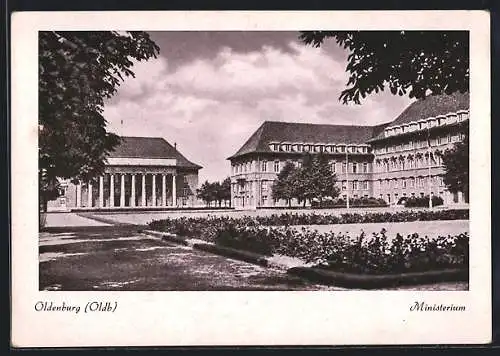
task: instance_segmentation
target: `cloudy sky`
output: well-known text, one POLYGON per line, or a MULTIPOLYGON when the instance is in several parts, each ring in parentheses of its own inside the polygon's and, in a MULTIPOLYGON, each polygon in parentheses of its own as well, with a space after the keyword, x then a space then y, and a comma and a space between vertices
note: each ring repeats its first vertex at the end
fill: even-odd
POLYGON ((335 124, 369 125, 392 121, 411 101, 407 98, 384 93, 370 96, 359 105, 345 105, 337 100, 347 81, 345 67, 348 54, 331 40, 319 49, 307 46, 298 41, 298 32, 151 32, 152 39, 160 46, 160 55, 157 59, 136 63, 132 69, 136 74, 136 78, 126 80, 120 87, 116 96, 106 104, 104 114, 108 121, 108 129, 120 135, 162 137, 172 144, 176 143, 179 150, 190 160, 205 167, 200 171, 200 182, 207 180, 220 180, 229 175, 230 165, 228 159, 265 120, 335 124))

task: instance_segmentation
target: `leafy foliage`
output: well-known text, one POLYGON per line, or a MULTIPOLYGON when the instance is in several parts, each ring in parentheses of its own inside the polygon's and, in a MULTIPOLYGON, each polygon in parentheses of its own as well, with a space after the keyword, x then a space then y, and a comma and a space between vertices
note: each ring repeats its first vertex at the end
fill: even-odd
MULTIPOLYGON (((349 201, 350 207, 387 207, 388 205, 386 201, 380 198, 371 197, 367 198, 361 197, 363 198, 350 198, 349 201)), ((311 208, 344 208, 348 205, 345 199, 340 198, 334 200, 322 202, 323 203, 313 201, 311 204, 311 208)))
POLYGON ((465 125, 461 131, 464 137, 462 140, 455 144, 453 148, 445 150, 442 155, 442 159, 445 171, 443 180, 449 191, 453 193, 462 192, 468 196, 469 188, 469 144, 468 125, 465 125))
MULTIPOLYGON (((324 268, 330 268, 339 271, 371 274, 411 272, 436 270, 453 267, 466 267, 469 262, 469 235, 465 233, 454 236, 439 236, 435 238, 421 237, 417 232, 404 237, 398 233, 393 239, 388 239, 385 229, 368 237, 363 233, 352 238, 349 234, 323 233, 307 228, 296 229, 289 226, 275 227, 265 227, 257 224, 250 218, 239 219, 210 217, 205 219, 205 224, 199 219, 193 219, 191 225, 185 223, 190 219, 183 218, 174 225, 182 229, 191 226, 190 233, 214 243, 224 246, 245 250, 269 256, 275 254, 297 257, 324 268)), ((156 221, 151 224, 157 228, 165 222, 156 221)))
POLYGON ((465 220, 469 218, 469 209, 456 209, 458 210, 420 211, 402 211, 393 213, 389 212, 381 213, 367 213, 363 214, 355 213, 347 213, 339 215, 323 214, 314 213, 304 214, 292 213, 274 214, 267 216, 245 216, 236 218, 225 216, 191 217, 171 218, 159 220, 154 220, 148 225, 151 229, 168 232, 184 236, 202 238, 212 241, 215 237, 216 230, 229 224, 235 224, 247 226, 280 226, 303 225, 322 225, 364 223, 399 222, 445 220, 465 220))
MULTIPOLYGON (((428 207, 429 205, 429 196, 427 195, 423 197, 408 197, 408 198, 404 200, 404 206, 409 208, 418 207, 428 207)), ((443 205, 443 200, 441 197, 437 196, 432 196, 431 201, 433 207, 443 205)))
POLYGON ((277 179, 273 183, 272 189, 273 199, 283 199, 287 201, 289 206, 291 203, 291 199, 293 199, 295 195, 296 186, 296 182, 294 181, 296 177, 296 169, 294 165, 290 162, 286 162, 284 166, 277 176, 277 179))
POLYGON ((308 200, 311 201, 315 199, 321 202, 327 197, 332 199, 338 196, 339 190, 336 184, 337 179, 335 174, 331 169, 327 156, 323 154, 312 155, 307 153, 302 157, 302 164, 300 168, 295 168, 292 163, 287 163, 278 175, 277 179, 273 184, 273 198, 278 199, 285 199, 290 203, 291 198, 295 198, 305 204, 308 200))
POLYGON ((112 97, 125 77, 133 77, 133 60, 142 61, 158 55, 160 49, 149 37, 148 33, 135 31, 122 34, 112 31, 86 32, 72 31, 41 31, 39 36, 39 170, 45 179, 40 181, 40 198, 51 199, 52 184, 59 178, 89 181, 103 172, 106 157, 119 142, 119 137, 106 131, 106 121, 102 114, 105 100, 112 97))
POLYGON ((404 95, 408 94, 410 98, 423 98, 428 95, 449 94, 459 91, 463 93, 469 90, 469 41, 468 32, 463 31, 306 31, 300 34, 299 38, 306 44, 318 47, 324 43, 325 39, 334 38, 337 44, 350 52, 346 69, 350 75, 347 84, 348 88, 341 92, 340 99, 345 103, 352 102, 359 104, 361 99, 372 93, 378 93, 388 87, 392 94, 404 95))
POLYGON ((224 181, 220 182, 212 182, 205 181, 202 185, 197 191, 197 197, 205 202, 209 206, 213 202, 217 202, 220 207, 223 201, 230 204, 231 200, 231 182, 228 176, 224 181))

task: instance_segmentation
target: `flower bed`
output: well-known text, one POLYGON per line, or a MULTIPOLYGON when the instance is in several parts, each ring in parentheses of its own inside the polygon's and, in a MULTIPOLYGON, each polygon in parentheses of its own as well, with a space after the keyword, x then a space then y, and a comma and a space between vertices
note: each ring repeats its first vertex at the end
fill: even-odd
POLYGON ((422 237, 415 233, 403 237, 399 234, 389 240, 385 230, 370 236, 362 233, 358 236, 352 236, 348 234, 328 232, 322 233, 305 227, 298 229, 289 226, 299 221, 303 224, 318 224, 322 221, 335 218, 342 223, 357 222, 361 219, 376 219, 387 218, 391 221, 402 219, 414 219, 401 221, 431 220, 437 216, 442 217, 439 213, 447 213, 446 218, 461 217, 460 213, 440 212, 405 212, 380 216, 376 214, 347 214, 337 217, 308 214, 304 217, 298 217, 293 214, 285 214, 273 217, 245 217, 236 219, 227 217, 189 218, 169 219, 151 222, 150 228, 169 232, 188 237, 195 237, 226 247, 248 251, 269 256, 276 254, 299 258, 320 268, 326 268, 341 272, 372 274, 383 274, 417 272, 450 268, 467 268, 469 258, 469 234, 465 233, 452 236, 441 236, 434 238, 422 237), (278 221, 285 226, 273 227, 263 225, 278 225, 278 221))
POLYGON ((443 220, 467 220, 469 217, 469 210, 465 209, 459 210, 423 211, 402 211, 393 213, 389 212, 381 213, 367 213, 363 214, 353 213, 347 213, 339 215, 320 214, 312 213, 305 214, 293 213, 273 214, 269 216, 258 216, 254 217, 246 216, 235 218, 224 216, 192 217, 170 218, 159 220, 154 220, 148 224, 151 229, 173 233, 184 236, 201 238, 202 235, 213 236, 215 231, 220 227, 225 226, 229 223, 247 226, 279 226, 302 225, 326 225, 341 224, 364 223, 399 222, 443 220))

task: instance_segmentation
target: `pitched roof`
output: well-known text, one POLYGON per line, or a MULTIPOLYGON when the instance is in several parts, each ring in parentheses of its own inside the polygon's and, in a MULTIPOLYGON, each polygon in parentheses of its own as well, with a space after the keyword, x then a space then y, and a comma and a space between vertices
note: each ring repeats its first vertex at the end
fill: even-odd
MULTIPOLYGON (((386 127, 399 126, 404 124, 442 115, 445 115, 451 112, 456 112, 460 110, 469 110, 469 93, 462 93, 456 92, 449 95, 445 94, 437 95, 432 95, 414 102, 407 107, 396 119, 389 123, 386 127)), ((374 138, 373 140, 377 140, 385 137, 382 129, 374 138)))
POLYGON ((247 141, 231 158, 233 158, 250 153, 261 152, 271 152, 268 144, 272 142, 337 143, 365 143, 371 138, 379 133, 387 124, 371 126, 335 125, 300 123, 265 121, 254 133, 247 141))
POLYGON ((459 110, 465 110, 469 109, 469 93, 461 93, 457 92, 450 95, 442 94, 444 95, 433 95, 416 101, 411 104, 393 121, 388 126, 397 126, 414 121, 425 119, 431 117, 435 117, 439 115, 444 115, 451 112, 455 112, 459 110))
POLYGON ((186 158, 175 148, 172 145, 162 138, 156 137, 137 137, 121 136, 121 142, 109 155, 109 157, 134 158, 171 158, 177 160, 177 166, 185 168, 190 168, 201 169, 202 167, 190 161, 186 158))

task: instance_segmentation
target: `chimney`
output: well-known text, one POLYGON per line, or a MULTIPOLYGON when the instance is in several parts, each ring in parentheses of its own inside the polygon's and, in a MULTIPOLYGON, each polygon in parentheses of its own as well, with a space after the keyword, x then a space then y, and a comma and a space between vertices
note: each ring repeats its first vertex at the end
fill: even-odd
POLYGON ((178 143, 174 142, 174 147, 177 151, 177 144, 178 143))

